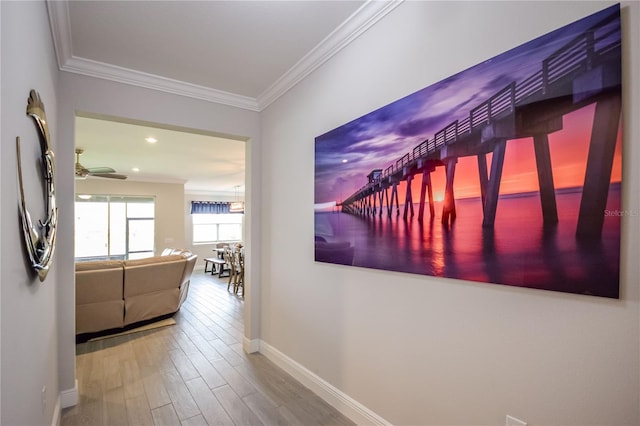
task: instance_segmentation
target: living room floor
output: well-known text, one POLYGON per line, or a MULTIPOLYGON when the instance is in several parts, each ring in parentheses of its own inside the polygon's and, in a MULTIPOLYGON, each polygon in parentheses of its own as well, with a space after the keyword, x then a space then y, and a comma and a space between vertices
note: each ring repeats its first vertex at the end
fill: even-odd
POLYGON ((227 291, 227 281, 199 271, 194 271, 187 300, 179 312, 174 315, 175 325, 78 344, 76 350, 76 374, 78 382, 79 400, 78 405, 63 410, 61 424, 65 426, 78 425, 104 426, 123 425, 352 425, 352 422, 262 355, 243 353, 243 299, 227 291))

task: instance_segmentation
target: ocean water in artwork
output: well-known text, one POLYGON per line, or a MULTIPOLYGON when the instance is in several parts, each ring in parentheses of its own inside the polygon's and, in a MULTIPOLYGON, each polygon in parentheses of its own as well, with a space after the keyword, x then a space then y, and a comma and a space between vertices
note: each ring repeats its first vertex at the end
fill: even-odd
POLYGON ((338 212, 316 212, 316 235, 329 242, 349 242, 354 248, 353 265, 363 267, 467 280, 616 298, 618 293, 620 254, 619 244, 621 219, 627 212, 620 210, 620 184, 611 184, 601 238, 582 239, 575 236, 581 195, 580 187, 557 193, 558 223, 550 227, 543 223, 538 192, 504 196, 500 199, 494 228, 482 227, 482 205, 479 198, 458 199, 456 207, 457 217, 451 226, 441 224, 441 203, 436 203, 435 218, 429 219, 428 208, 422 224, 415 218, 404 220, 402 204, 399 217, 394 210, 390 219, 385 206, 382 216, 360 216, 338 212))

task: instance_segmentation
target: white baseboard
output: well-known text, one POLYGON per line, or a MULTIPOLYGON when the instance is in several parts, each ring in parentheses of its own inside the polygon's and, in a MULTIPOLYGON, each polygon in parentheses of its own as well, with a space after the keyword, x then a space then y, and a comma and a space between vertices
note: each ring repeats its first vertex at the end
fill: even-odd
POLYGON ((261 343, 260 339, 255 339, 251 340, 245 337, 243 341, 243 348, 246 353, 252 353, 259 352, 260 350, 260 343, 261 343))
POLYGON ((78 401, 78 382, 79 381, 75 380, 74 388, 66 390, 60 392, 60 396, 59 396, 61 408, 65 408, 70 407, 77 405, 78 401))
POLYGON ((61 398, 62 397, 58 396, 54 410, 52 418, 51 426, 60 426, 61 420, 61 398))
POLYGON ((259 351, 270 360, 314 392, 320 397, 358 425, 367 424, 385 426, 391 426, 391 423, 386 420, 309 370, 264 341, 259 341, 259 351))

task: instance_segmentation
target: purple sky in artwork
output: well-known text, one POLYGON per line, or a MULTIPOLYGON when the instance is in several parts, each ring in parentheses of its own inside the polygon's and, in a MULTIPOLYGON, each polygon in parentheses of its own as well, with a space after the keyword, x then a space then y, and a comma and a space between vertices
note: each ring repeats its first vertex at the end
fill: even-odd
MULTIPOLYGON (((425 140, 449 124, 468 115, 470 110, 512 82, 521 82, 541 69, 542 60, 572 39, 576 33, 580 33, 608 15, 618 12, 614 6, 533 40, 443 80, 317 137, 315 141, 315 204, 343 200, 366 183, 366 174, 377 168, 384 169, 425 140)), ((610 37, 620 37, 619 32, 610 37)))

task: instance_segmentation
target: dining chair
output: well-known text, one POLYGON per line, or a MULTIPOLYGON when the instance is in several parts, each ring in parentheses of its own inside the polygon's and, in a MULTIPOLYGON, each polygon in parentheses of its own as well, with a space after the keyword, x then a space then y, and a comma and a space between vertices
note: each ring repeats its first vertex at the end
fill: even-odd
POLYGON ((234 259, 236 268, 236 272, 234 280, 234 293, 238 294, 239 290, 242 289, 242 296, 244 296, 244 248, 242 248, 234 253, 234 259))
POLYGON ((225 262, 229 267, 229 273, 228 277, 229 277, 227 289, 229 292, 231 285, 235 278, 236 272, 233 249, 228 246, 224 248, 223 257, 225 262))

